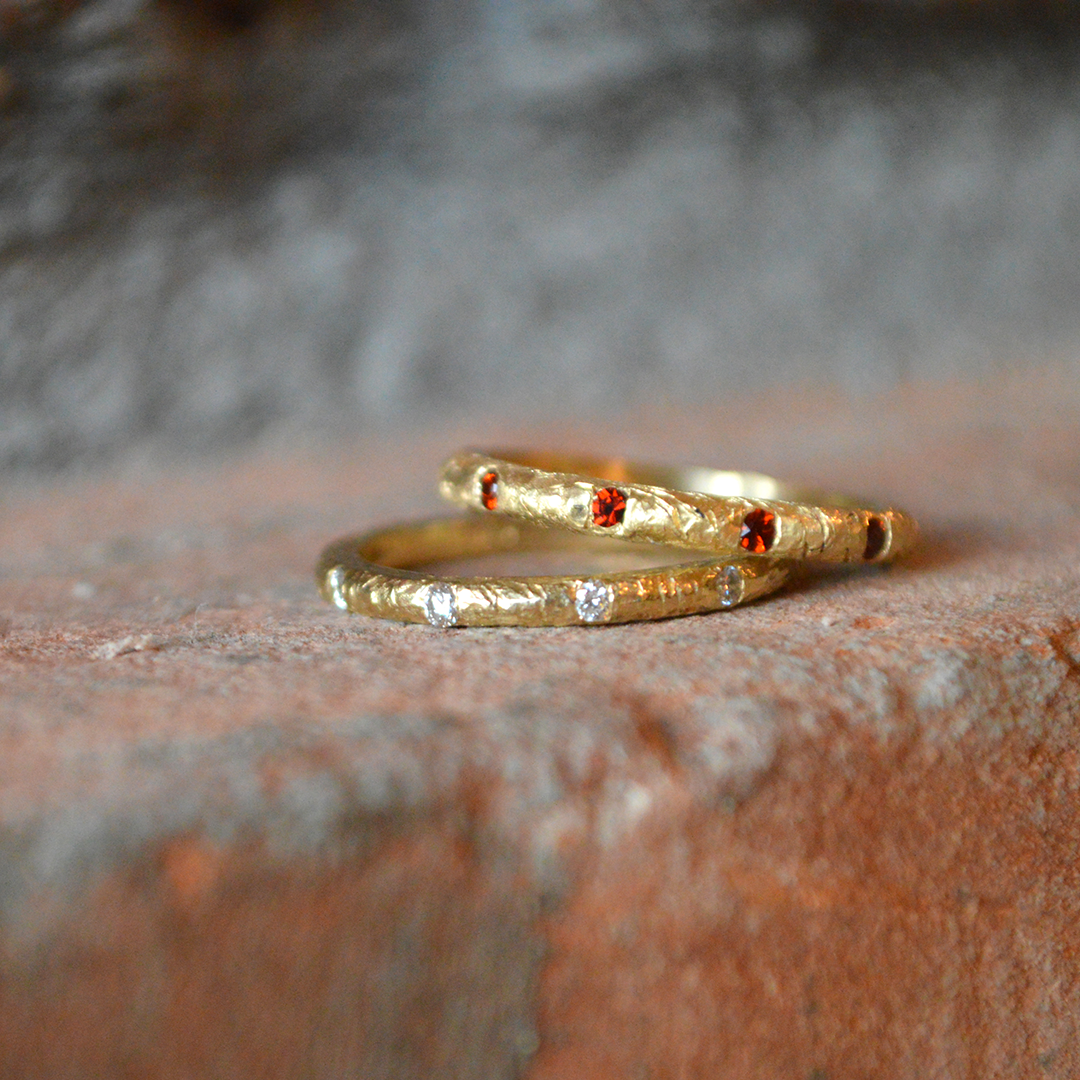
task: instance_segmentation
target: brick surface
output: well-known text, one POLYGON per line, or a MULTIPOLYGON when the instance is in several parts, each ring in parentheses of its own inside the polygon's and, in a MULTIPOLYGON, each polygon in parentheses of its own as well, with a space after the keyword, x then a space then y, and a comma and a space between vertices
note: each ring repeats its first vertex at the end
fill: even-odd
POLYGON ((1080 822, 1080 387, 1062 370, 1032 378, 918 387, 861 402, 792 392, 681 411, 665 407, 584 427, 497 428, 452 421, 331 448, 294 440, 230 462, 126 465, 123 472, 5 490, 0 518, 0 1075, 7 1077, 464 1077, 595 1078, 1076 1076, 1080 1033, 1080 822), (927 537, 919 555, 894 569, 812 576, 761 603, 727 613, 625 627, 446 632, 348 617, 320 603, 310 577, 319 546, 343 531, 436 510, 432 479, 439 456, 463 443, 505 442, 734 465, 893 500, 921 516, 927 537))

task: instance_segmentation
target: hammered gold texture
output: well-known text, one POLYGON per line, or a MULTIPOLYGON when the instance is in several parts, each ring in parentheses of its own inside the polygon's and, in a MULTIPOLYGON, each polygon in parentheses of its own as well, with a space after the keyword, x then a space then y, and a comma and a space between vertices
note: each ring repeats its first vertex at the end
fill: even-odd
MULTIPOLYGON (((591 625, 649 620, 720 610, 767 595, 786 581, 790 567, 781 561, 707 559, 643 569, 591 574, 471 577, 441 576, 413 568, 428 563, 509 552, 562 550, 577 539, 555 531, 510 523, 491 517, 465 517, 402 525, 337 540, 323 551, 315 572, 320 594, 331 603, 358 614, 417 623, 430 623, 429 601, 433 588, 447 589, 456 607, 453 625, 470 627, 591 625), (579 590, 587 586, 607 594, 603 617, 593 620, 582 617, 575 602, 579 590)), ((596 546, 576 541, 575 548, 595 552, 596 546)))
POLYGON ((667 469, 618 461, 563 458, 554 455, 467 452, 450 457, 441 468, 439 491, 445 499, 463 508, 482 510, 480 480, 489 471, 497 474, 497 500, 492 515, 566 529, 585 534, 664 544, 731 558, 776 558, 839 563, 864 560, 869 522, 877 518, 884 531, 884 544, 869 562, 886 562, 912 549, 918 538, 918 526, 913 517, 895 508, 875 508, 845 497, 801 491, 761 474, 724 471, 697 467, 667 469), (740 532, 747 513, 760 508, 775 515, 775 540, 766 553, 753 554, 740 547, 740 532), (614 484, 627 499, 622 522, 606 527, 593 524, 592 499, 598 490, 614 484))

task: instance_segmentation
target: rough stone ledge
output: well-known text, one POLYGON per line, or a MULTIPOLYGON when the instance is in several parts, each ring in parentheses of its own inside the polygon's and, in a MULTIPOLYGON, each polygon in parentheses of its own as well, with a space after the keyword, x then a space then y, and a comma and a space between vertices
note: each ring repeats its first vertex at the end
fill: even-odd
MULTIPOLYGON (((892 497, 924 518, 927 544, 903 567, 804 579, 776 598, 734 612, 624 628, 446 632, 348 618, 318 602, 309 577, 319 545, 344 529, 432 509, 429 478, 442 451, 477 438, 468 428, 413 435, 408 461, 382 440, 323 455, 296 447, 200 470, 179 467, 7 492, 0 517, 0 1075, 14 1077, 711 1077, 1075 1077, 1080 1043, 1080 748, 1080 389, 1062 372, 990 387, 931 386, 854 407, 826 396, 737 402, 694 414, 654 413, 592 435, 638 455, 731 463, 892 497), (738 432, 765 419, 787 434, 748 462, 738 432)), ((547 428, 524 433, 530 443, 586 445, 582 435, 547 428)))

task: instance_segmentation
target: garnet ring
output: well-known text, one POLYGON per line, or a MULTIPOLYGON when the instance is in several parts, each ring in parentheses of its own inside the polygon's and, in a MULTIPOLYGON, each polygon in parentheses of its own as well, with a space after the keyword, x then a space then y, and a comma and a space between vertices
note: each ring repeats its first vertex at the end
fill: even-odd
POLYGON ((913 517, 895 508, 875 508, 847 498, 798 491, 762 474, 693 467, 665 468, 616 460, 577 458, 546 454, 468 451, 451 457, 441 466, 440 493, 453 504, 509 519, 586 534, 670 545, 730 559, 764 556, 769 559, 808 560, 831 563, 887 561, 913 548, 919 530, 913 517))

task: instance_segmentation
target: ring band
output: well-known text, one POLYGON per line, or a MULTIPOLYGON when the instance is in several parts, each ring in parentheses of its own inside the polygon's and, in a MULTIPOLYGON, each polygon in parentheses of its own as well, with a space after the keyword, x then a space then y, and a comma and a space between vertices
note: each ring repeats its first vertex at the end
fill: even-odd
POLYGON ((508 453, 488 454, 470 451, 453 456, 442 465, 439 494, 460 507, 491 512, 517 520, 564 528, 580 533, 665 544, 709 553, 722 558, 766 557, 837 562, 861 561, 883 563, 911 549, 917 540, 918 526, 913 517, 896 509, 865 507, 843 497, 817 495, 799 491, 761 474, 692 467, 668 469, 616 460, 582 459, 553 455, 508 453))
POLYGON ((554 626, 623 623, 726 609, 770 593, 784 583, 790 569, 784 562, 771 560, 702 560, 648 569, 600 573, 586 576, 443 577, 413 569, 426 563, 516 551, 566 549, 567 535, 489 517, 441 519, 392 527, 335 541, 322 552, 315 574, 321 595, 340 609, 366 615, 441 627, 554 626))

